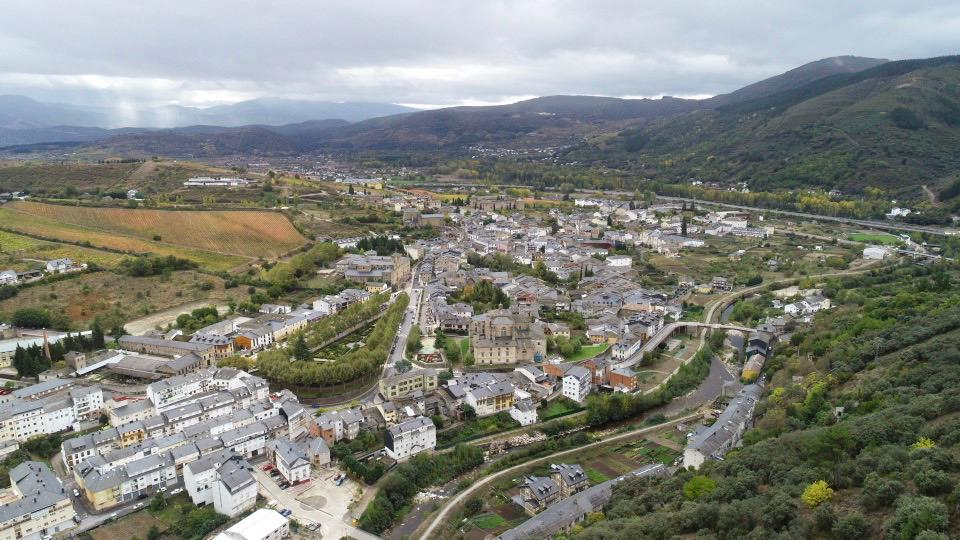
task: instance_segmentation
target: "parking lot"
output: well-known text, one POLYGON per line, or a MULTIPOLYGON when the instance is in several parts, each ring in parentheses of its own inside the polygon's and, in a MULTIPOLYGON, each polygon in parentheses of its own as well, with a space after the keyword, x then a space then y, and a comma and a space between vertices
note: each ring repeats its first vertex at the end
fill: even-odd
POLYGON ((264 464, 260 463, 255 469, 254 474, 260 486, 260 492, 278 511, 290 510, 290 517, 305 526, 320 523, 319 531, 325 538, 338 538, 349 536, 360 540, 367 539, 372 540, 376 537, 358 529, 352 525, 352 517, 349 511, 350 504, 358 490, 357 484, 347 478, 339 487, 333 482, 338 470, 321 468, 312 472, 310 481, 283 489, 279 485, 283 478, 270 476, 270 471, 263 471, 264 464))

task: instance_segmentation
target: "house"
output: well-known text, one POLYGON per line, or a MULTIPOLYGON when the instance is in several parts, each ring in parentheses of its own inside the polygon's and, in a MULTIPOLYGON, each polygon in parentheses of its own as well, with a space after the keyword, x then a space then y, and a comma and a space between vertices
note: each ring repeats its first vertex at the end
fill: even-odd
POLYGON ((436 446, 436 428, 432 420, 422 415, 402 422, 387 429, 385 445, 386 453, 393 459, 397 461, 403 461, 414 455, 424 451, 433 450, 436 446))
POLYGON ((509 412, 510 416, 522 426, 526 426, 534 424, 538 421, 538 415, 536 407, 528 393, 517 390, 514 402, 509 412), (521 398, 521 395, 526 396, 521 398))
POLYGON ((362 255, 354 254, 348 254, 336 262, 334 267, 346 280, 358 283, 377 282, 387 283, 395 287, 400 287, 409 279, 411 268, 410 258, 404 255, 396 254, 385 256, 379 256, 374 252, 368 252, 362 255))
POLYGON ((609 385, 618 391, 629 392, 634 392, 637 388, 637 379, 636 374, 630 367, 617 367, 609 371, 608 377, 609 385))
POLYGON ((418 390, 426 392, 437 388, 439 384, 439 370, 429 368, 413 370, 403 373, 396 373, 388 374, 379 381, 379 387, 381 395, 387 400, 405 396, 418 390))
POLYGON ((683 467, 699 468, 708 459, 721 459, 726 452, 739 445, 743 434, 752 423, 753 412, 762 390, 761 386, 757 384, 749 384, 743 388, 724 410, 713 425, 705 428, 691 436, 684 450, 683 459, 683 467))
POLYGON ((79 262, 79 264, 68 258, 62 258, 48 261, 47 262, 45 267, 46 273, 59 274, 80 271, 86 269, 87 265, 79 262))
POLYGON ((267 445, 268 454, 281 475, 291 484, 301 482, 310 478, 310 468, 311 462, 306 448, 302 445, 282 438, 271 440, 267 445))
POLYGON ((352 408, 335 411, 326 412, 316 418, 314 425, 311 428, 312 435, 322 437, 327 444, 331 446, 340 440, 356 438, 359 434, 360 429, 360 425, 363 420, 363 416, 358 408, 352 408))
POLYGON ((70 498, 61 481, 45 463, 34 461, 26 461, 11 469, 9 473, 11 490, 0 506, 0 539, 39 540, 56 535, 76 526, 74 519, 76 515, 70 498))
POLYGON ((586 489, 589 485, 589 480, 582 467, 577 464, 566 464, 563 463, 550 466, 551 471, 550 475, 559 488, 561 498, 569 497, 586 489))
POLYGON ((320 437, 316 437, 309 440, 307 444, 307 454, 312 466, 319 467, 328 465, 331 461, 331 456, 330 449, 325 440, 320 437))
POLYGON ((527 514, 532 516, 544 510, 560 498, 560 489, 556 482, 550 477, 546 477, 528 476, 521 487, 521 494, 511 499, 517 504, 522 507, 527 514))
POLYGON ((256 502, 258 485, 251 472, 252 466, 244 459, 233 451, 225 449, 206 456, 186 464, 183 468, 183 476, 184 486, 193 503, 197 505, 212 503, 217 512, 231 517, 235 517, 252 509, 256 502))
POLYGON ((469 405, 475 410, 478 417, 482 417, 487 416, 510 409, 514 403, 514 387, 510 382, 503 380, 486 385, 480 386, 467 390, 465 394, 464 402, 469 405))
POLYGON ((496 540, 540 540, 553 538, 569 531, 578 523, 584 521, 589 514, 601 511, 613 496, 613 487, 622 480, 647 476, 667 476, 671 471, 661 464, 646 465, 627 474, 591 487, 572 496, 560 500, 516 527, 497 535, 496 540))
POLYGON ((562 395, 580 403, 584 402, 591 389, 592 374, 588 370, 580 366, 572 366, 564 375, 562 381, 562 395))
POLYGON ((718 291, 728 291, 732 290, 732 285, 728 279, 724 277, 717 276, 712 279, 711 284, 713 290, 718 291))
POLYGON ((289 536, 289 520, 274 509, 260 508, 234 525, 214 536, 212 540, 280 540, 289 536))

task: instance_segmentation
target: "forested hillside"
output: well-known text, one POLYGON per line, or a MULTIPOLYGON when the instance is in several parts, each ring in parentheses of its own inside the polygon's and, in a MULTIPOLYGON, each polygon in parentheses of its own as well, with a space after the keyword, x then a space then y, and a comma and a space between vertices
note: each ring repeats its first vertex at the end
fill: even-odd
POLYGON ((745 436, 745 447, 728 453, 724 462, 708 462, 698 471, 682 471, 670 478, 632 480, 619 485, 605 512, 569 535, 578 540, 701 538, 708 539, 832 538, 850 540, 873 538, 929 540, 955 538, 960 534, 960 293, 955 287, 959 276, 953 269, 905 264, 894 269, 827 282, 824 291, 838 306, 817 316, 812 328, 796 332, 768 363, 765 395, 758 406, 756 427, 745 436))
POLYGON ((753 191, 815 187, 857 193, 869 186, 918 197, 921 185, 942 186, 951 183, 960 164, 960 56, 891 62, 855 73, 833 75, 778 93, 659 121, 578 147, 569 154, 568 158, 643 171, 644 175, 670 181, 700 180, 727 183, 745 181, 753 191))

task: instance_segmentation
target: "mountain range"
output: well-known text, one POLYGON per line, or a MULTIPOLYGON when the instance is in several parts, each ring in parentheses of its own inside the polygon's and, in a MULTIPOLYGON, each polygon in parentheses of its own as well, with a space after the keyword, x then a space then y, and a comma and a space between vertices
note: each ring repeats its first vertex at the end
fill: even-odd
MULTIPOLYGON (((843 56, 816 61, 726 94, 706 99, 624 99, 588 96, 548 96, 500 106, 444 108, 359 119, 321 119, 278 125, 267 123, 237 126, 206 124, 172 129, 55 127, 39 126, 0 131, 0 142, 22 145, 6 152, 61 151, 61 146, 28 144, 70 142, 76 152, 131 157, 159 155, 200 159, 228 155, 291 155, 307 152, 464 152, 471 146, 554 149, 564 160, 599 164, 664 180, 746 181, 754 189, 793 188, 811 185, 857 192, 871 185, 895 190, 923 185, 938 189, 955 181, 960 167, 960 56, 895 61, 843 56), (13 130, 21 140, 10 143, 13 130)), ((247 103, 207 112, 214 118, 239 117, 264 108, 247 103)), ((60 118, 41 106, 32 117, 50 122, 60 118)))

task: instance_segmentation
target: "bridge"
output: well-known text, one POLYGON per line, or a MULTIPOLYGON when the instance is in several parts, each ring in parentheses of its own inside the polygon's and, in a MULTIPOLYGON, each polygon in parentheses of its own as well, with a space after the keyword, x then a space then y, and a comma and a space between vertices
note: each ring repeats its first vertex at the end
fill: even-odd
POLYGON ((635 353, 623 361, 617 364, 617 367, 632 367, 641 361, 645 354, 652 352, 658 347, 670 336, 678 329, 700 329, 704 328, 736 331, 748 333, 755 331, 755 329, 736 325, 720 323, 711 323, 692 321, 678 321, 666 325, 662 328, 635 353))

